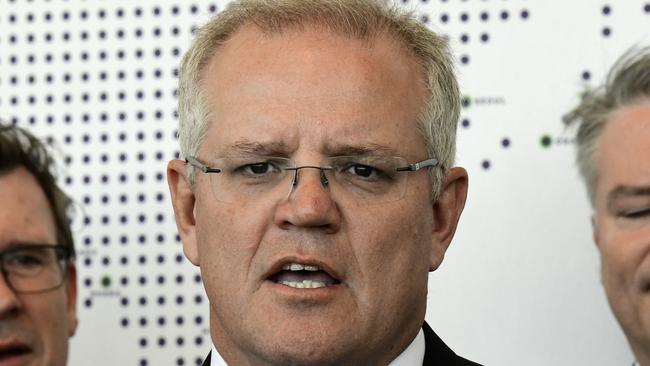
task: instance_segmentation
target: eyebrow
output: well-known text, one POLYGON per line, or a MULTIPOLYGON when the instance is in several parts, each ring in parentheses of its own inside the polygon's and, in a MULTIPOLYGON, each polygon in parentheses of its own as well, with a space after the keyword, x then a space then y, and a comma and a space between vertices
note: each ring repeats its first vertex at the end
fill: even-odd
POLYGON ((612 190, 608 193, 607 198, 608 206, 610 206, 617 200, 625 198, 642 197, 650 197, 650 186, 631 186, 619 185, 612 190))

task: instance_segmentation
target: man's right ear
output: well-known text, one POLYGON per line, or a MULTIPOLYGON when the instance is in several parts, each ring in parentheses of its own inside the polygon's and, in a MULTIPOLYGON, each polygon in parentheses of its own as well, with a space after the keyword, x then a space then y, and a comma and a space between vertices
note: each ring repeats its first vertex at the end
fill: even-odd
POLYGON ((182 242, 185 255, 193 264, 199 266, 199 259, 196 235, 195 204, 195 196, 187 175, 187 167, 185 161, 179 159, 175 159, 168 162, 167 172, 167 176, 178 232, 182 242))

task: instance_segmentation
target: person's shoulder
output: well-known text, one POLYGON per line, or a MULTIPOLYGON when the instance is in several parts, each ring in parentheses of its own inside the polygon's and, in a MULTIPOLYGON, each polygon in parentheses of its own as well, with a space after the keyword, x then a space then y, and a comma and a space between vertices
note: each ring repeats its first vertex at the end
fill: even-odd
POLYGON ((457 359, 457 361, 456 365, 459 366, 482 366, 481 364, 471 361, 456 355, 457 359))

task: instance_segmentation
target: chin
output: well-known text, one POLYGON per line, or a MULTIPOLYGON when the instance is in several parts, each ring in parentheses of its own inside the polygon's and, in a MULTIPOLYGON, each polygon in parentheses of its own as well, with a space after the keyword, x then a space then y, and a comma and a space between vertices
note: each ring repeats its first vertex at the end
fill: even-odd
POLYGON ((271 364, 277 365, 290 366, 334 366, 353 365, 353 362, 346 362, 346 353, 338 352, 334 350, 328 345, 301 344, 299 345, 295 344, 287 350, 287 344, 283 343, 280 348, 273 349, 267 357, 271 364))
POLYGON ((304 327, 300 332, 294 327, 289 326, 272 337, 270 342, 258 343, 260 358, 265 359, 271 365, 302 366, 319 365, 317 366, 351 365, 360 364, 350 361, 350 356, 358 352, 361 347, 355 340, 359 337, 332 331, 316 330, 312 327, 304 327))

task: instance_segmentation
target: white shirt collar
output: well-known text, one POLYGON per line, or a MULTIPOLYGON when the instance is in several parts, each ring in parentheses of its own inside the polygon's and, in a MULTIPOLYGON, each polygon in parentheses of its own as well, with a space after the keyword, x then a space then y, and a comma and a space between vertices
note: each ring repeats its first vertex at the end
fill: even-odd
MULTIPOLYGON (((421 328, 420 330, 415 338, 407 348, 395 359, 388 366, 405 366, 422 365, 424 360, 425 348, 425 342, 423 330, 421 328)), ((211 366, 228 366, 213 344, 211 354, 211 366)))
POLYGON ((420 330, 415 338, 407 348, 395 359, 388 366, 405 366, 422 365, 424 360, 425 348, 425 341, 424 334, 422 328, 420 330))
POLYGON ((213 344, 211 352, 211 359, 210 366, 228 366, 226 362, 218 352, 213 344))

